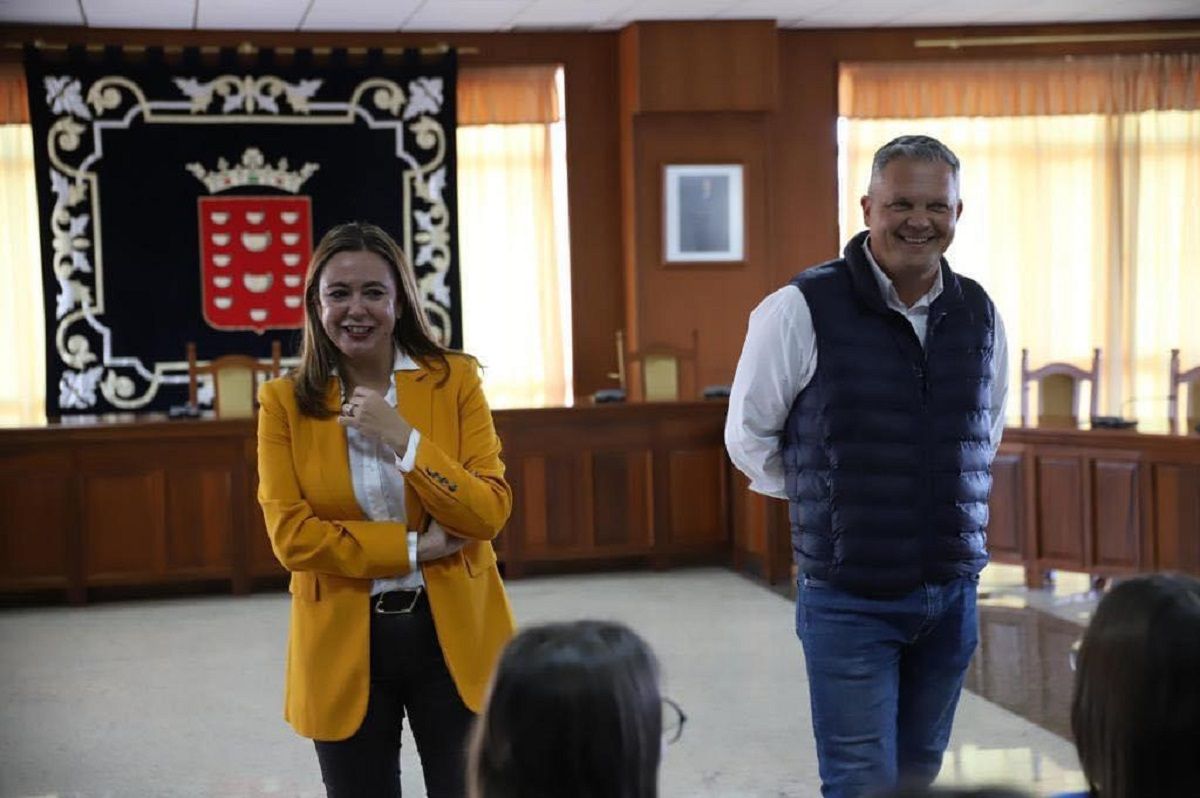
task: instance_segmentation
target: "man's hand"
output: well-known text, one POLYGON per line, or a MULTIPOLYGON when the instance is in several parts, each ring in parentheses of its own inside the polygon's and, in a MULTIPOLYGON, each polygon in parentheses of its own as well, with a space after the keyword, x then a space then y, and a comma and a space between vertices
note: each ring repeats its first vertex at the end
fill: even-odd
POLYGON ((465 538, 458 537, 448 532, 435 520, 431 520, 427 531, 418 537, 418 562, 425 562, 440 559, 458 552, 469 541, 465 538))
POLYGON ((338 420, 343 426, 352 427, 367 435, 381 440, 386 443, 400 456, 405 452, 413 427, 376 391, 358 386, 343 406, 338 420))

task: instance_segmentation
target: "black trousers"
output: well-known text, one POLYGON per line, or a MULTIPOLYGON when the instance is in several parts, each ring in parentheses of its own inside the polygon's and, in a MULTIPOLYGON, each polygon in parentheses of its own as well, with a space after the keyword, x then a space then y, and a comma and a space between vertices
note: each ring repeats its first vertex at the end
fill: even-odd
POLYGON ((428 798, 463 798, 465 794, 465 753, 468 733, 475 717, 461 699, 446 667, 425 593, 410 614, 383 615, 372 611, 370 649, 370 691, 366 713, 360 728, 348 739, 334 742, 314 741, 328 798, 401 798, 399 754, 403 721, 407 714, 420 757, 428 798))

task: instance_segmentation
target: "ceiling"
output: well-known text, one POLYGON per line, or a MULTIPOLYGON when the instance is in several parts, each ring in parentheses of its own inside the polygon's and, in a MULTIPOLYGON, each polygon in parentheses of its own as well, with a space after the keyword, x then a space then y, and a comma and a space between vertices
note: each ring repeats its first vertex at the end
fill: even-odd
POLYGON ((1186 19, 1200 18, 1200 0, 974 0, 957 3, 933 3, 925 0, 659 0, 0 0, 0 23, 82 26, 98 28, 246 29, 298 31, 432 31, 611 30, 639 20, 667 20, 774 19, 784 28, 972 25, 1186 19))

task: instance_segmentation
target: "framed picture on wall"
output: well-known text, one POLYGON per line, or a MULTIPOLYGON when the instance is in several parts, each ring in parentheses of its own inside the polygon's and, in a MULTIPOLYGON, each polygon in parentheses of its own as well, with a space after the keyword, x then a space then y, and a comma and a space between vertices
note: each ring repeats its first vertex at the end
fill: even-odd
POLYGON ((744 229, 743 166, 739 164, 665 165, 664 172, 664 254, 666 263, 727 262, 744 262, 744 229))

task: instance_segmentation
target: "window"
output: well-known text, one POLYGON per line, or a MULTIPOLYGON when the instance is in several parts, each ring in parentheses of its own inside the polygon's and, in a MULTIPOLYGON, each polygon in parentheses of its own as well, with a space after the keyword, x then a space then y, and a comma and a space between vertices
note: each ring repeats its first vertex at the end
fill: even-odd
POLYGON ((565 134, 561 67, 521 67, 463 71, 460 80, 460 108, 458 134, 458 205, 464 348, 483 362, 485 389, 492 407, 533 407, 569 403, 572 396, 569 258, 567 235, 565 134))
POLYGON ((38 213, 34 177, 32 130, 28 124, 2 124, 0 128, 0 231, 0 286, 0 340, 7 342, 0 349, 0 423, 33 424, 45 419, 45 360, 46 356, 38 213))

